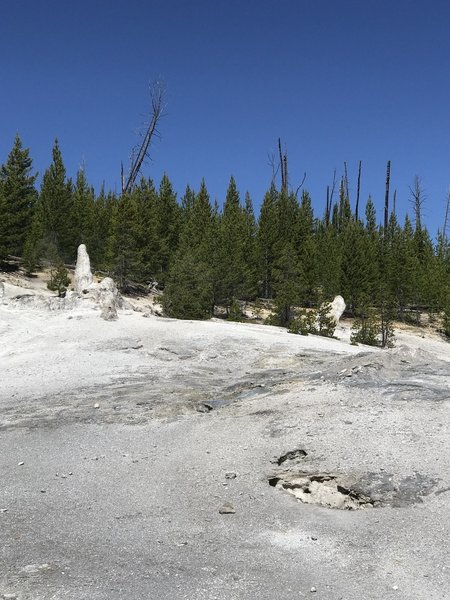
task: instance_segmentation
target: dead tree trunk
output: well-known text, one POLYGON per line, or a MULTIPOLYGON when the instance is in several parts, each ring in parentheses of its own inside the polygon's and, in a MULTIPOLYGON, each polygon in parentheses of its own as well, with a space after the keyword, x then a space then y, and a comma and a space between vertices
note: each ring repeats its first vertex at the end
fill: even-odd
POLYGON ((444 239, 447 239, 447 234, 448 220, 450 208, 450 188, 447 193, 447 198, 445 214, 444 219, 443 235, 444 239))
POLYGON ((281 174, 281 192, 287 194, 288 192, 288 164, 287 155, 286 151, 283 155, 281 144, 281 138, 278 139, 279 159, 281 174))
POLYGON ((151 116, 150 121, 145 132, 143 140, 136 153, 133 153, 133 158, 131 164, 130 172, 126 180, 123 175, 123 167, 122 170, 122 193, 129 193, 132 189, 142 166, 143 161, 148 155, 148 151, 150 143, 157 130, 158 123, 163 113, 164 88, 158 81, 151 86, 151 116))
POLYGON ((410 185, 411 201, 413 206, 415 218, 415 227, 416 231, 421 231, 422 227, 422 215, 423 207, 425 200, 425 194, 421 182, 420 178, 417 174, 414 178, 413 184, 412 188, 410 185))
POLYGON ((357 194, 356 198, 355 215, 355 220, 358 221, 359 215, 359 208, 360 190, 361 172, 362 164, 360 160, 359 162, 358 172, 357 187, 357 194))
POLYGON ((349 182, 348 175, 347 164, 348 163, 344 162, 344 189, 345 195, 348 201, 350 201, 349 192, 349 182))
POLYGON ((388 227, 389 221, 389 197, 390 175, 390 160, 387 161, 386 184, 385 198, 384 211, 384 231, 385 237, 387 234, 388 227))

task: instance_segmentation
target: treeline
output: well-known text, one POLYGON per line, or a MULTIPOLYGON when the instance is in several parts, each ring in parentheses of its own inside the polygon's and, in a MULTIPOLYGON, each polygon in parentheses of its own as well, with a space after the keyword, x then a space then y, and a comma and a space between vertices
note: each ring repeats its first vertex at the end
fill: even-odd
POLYGON ((339 196, 323 217, 315 217, 309 192, 303 191, 300 196, 271 186, 263 198, 259 218, 255 217, 250 195, 241 200, 235 181, 231 177, 222 210, 211 202, 204 180, 197 191, 188 187, 179 202, 167 175, 163 177, 157 188, 151 180, 143 179, 131 192, 120 196, 102 189, 97 196, 87 181, 83 170, 79 171, 74 182, 67 176, 58 143, 53 146, 53 162, 44 174, 40 191, 36 190, 31 158, 18 136, 7 160, 0 170, 0 261, 12 256, 21 257, 30 273, 45 261, 52 264, 73 263, 79 243, 87 244, 93 267, 114 277, 122 289, 133 283, 148 284, 155 281, 164 290, 163 301, 166 313, 175 317, 202 319, 212 317, 215 305, 222 305, 233 315, 240 301, 261 298, 272 299, 276 310, 275 323, 288 326, 297 306, 312 307, 341 293, 351 314, 360 315, 369 309, 394 312, 399 319, 417 319, 422 309, 434 315, 443 311, 450 315, 450 251, 448 239, 442 234, 434 242, 419 218, 399 223, 394 212, 390 213, 387 227, 379 225, 372 198, 368 198, 363 219, 355 217, 343 182, 340 187, 339 196))

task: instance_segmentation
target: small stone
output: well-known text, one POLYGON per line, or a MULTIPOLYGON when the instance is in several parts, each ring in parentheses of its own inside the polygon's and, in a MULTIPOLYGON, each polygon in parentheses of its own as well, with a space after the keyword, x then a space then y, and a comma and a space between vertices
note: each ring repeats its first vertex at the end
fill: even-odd
POLYGON ((46 494, 46 490, 45 489, 41 489, 40 492, 44 494, 45 492, 46 494))
POLYGON ((95 403, 94 405, 94 409, 99 409, 100 407, 99 403, 95 403))
POLYGON ((8 510, 7 508, 4 508, 0 509, 0 514, 6 513, 8 510))
POLYGON ((24 461, 20 461, 18 464, 18 466, 23 466, 24 465, 24 461))
POLYGON ((226 472, 225 474, 225 478, 228 479, 235 479, 237 476, 238 475, 234 472, 226 472))
POLYGON ((6 593, 2 595, 2 598, 5 600, 15 600, 17 599, 17 595, 13 593, 6 593))
POLYGON ((393 588, 392 589, 395 591, 396 591, 400 588, 396 585, 395 585, 391 587, 393 588))
POLYGON ((311 540, 313 541, 317 541, 319 539, 317 537, 313 536, 311 536, 311 540))
POLYGON ((233 506, 228 502, 225 502, 221 508, 219 508, 219 513, 222 514, 234 514, 235 512, 235 510, 233 506))
POLYGON ((310 592, 313 593, 317 592, 317 590, 314 586, 310 588, 310 592))

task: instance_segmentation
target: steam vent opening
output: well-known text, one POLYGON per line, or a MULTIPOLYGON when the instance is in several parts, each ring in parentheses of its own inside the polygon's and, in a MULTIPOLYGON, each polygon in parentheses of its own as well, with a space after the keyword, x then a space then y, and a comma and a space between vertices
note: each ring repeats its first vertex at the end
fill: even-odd
POLYGON ((339 481, 338 476, 330 474, 321 474, 287 473, 269 478, 269 485, 276 488, 281 489, 292 495, 298 500, 306 504, 312 504, 330 508, 345 510, 354 510, 372 508, 380 503, 373 501, 370 497, 342 485, 339 481))

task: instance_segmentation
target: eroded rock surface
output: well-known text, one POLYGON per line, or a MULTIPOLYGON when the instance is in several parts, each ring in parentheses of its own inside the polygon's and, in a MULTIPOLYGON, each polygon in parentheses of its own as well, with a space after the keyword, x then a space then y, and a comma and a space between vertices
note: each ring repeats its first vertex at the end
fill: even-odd
POLYGON ((329 314, 333 319, 337 325, 346 307, 345 301, 342 296, 338 295, 334 299, 331 304, 331 308, 329 314))
POLYGON ((75 272, 74 285, 76 292, 81 293, 89 288, 93 282, 93 278, 90 266, 90 259, 85 245, 81 244, 78 248, 77 255, 77 260, 75 272))

